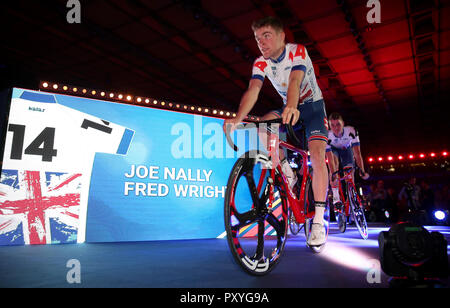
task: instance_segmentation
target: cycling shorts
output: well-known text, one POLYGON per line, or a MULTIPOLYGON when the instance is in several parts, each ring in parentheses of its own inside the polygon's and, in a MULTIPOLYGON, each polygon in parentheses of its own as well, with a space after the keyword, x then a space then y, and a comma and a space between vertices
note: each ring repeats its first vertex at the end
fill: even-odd
MULTIPOLYGON (((328 141, 328 124, 324 101, 323 99, 318 101, 312 102, 307 102, 303 104, 298 104, 298 109, 300 112, 300 120, 302 120, 305 128, 306 137, 308 141, 316 140, 320 140, 326 142, 328 141)), ((283 111, 285 107, 272 111, 268 114, 273 114, 277 116, 277 117, 281 117, 283 111)))
POLYGON ((343 149, 339 149, 334 147, 331 147, 331 149, 332 153, 338 157, 340 165, 342 168, 350 166, 354 166, 355 160, 354 162, 354 157, 352 147, 347 148, 343 149))

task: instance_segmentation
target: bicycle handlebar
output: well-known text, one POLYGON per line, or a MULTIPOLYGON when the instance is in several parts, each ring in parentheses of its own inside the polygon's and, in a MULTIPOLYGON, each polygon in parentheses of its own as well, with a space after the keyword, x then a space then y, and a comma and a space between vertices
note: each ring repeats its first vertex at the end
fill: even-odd
MULTIPOLYGON (((301 143, 301 142, 297 137, 294 130, 293 125, 290 123, 286 124, 282 124, 282 120, 281 118, 277 118, 277 119, 268 120, 256 122, 253 122, 258 126, 262 124, 272 124, 276 123, 284 125, 288 134, 289 138, 293 140, 293 142, 297 144, 297 145, 301 143)), ((234 143, 230 136, 230 129, 231 131, 230 125, 226 125, 226 131, 225 133, 227 142, 233 150, 237 152, 239 149, 234 143)), ((236 125, 236 130, 242 129, 246 129, 245 125, 241 124, 236 125)), ((299 120, 297 124, 295 125, 299 126, 303 127, 300 129, 304 129, 302 120, 299 120)))
POLYGON ((362 170, 359 166, 355 165, 357 166, 345 167, 341 169, 343 170, 338 170, 332 173, 332 177, 334 177, 334 176, 342 171, 351 171, 353 169, 358 172, 362 171, 362 170))

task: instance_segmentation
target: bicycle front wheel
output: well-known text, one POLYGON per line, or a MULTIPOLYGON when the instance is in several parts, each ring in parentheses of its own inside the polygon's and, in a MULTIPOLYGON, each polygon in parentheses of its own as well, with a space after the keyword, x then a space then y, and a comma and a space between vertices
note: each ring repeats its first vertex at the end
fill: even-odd
POLYGON ((360 234, 363 239, 367 239, 368 237, 368 229, 366 220, 364 212, 361 201, 361 197, 353 185, 349 185, 348 190, 348 195, 350 200, 351 206, 351 214, 357 228, 360 234))
POLYGON ((249 274, 260 276, 269 273, 277 265, 284 250, 287 236, 288 220, 288 206, 280 174, 276 171, 273 179, 271 175, 271 163, 267 156, 258 151, 249 151, 238 159, 233 168, 228 181, 224 205, 224 220, 229 248, 236 263, 249 274))

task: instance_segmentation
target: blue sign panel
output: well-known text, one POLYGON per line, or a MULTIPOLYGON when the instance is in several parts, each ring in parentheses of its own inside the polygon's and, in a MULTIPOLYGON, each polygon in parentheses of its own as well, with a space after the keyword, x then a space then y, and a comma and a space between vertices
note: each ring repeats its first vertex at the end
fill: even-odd
POLYGON ((241 152, 235 153, 227 144, 222 129, 223 119, 158 109, 14 88, 6 136, 3 166, 0 184, 0 245, 131 241, 209 238, 215 238, 224 234, 223 205, 228 176, 236 159, 246 150, 256 147, 256 129, 234 134, 241 152))

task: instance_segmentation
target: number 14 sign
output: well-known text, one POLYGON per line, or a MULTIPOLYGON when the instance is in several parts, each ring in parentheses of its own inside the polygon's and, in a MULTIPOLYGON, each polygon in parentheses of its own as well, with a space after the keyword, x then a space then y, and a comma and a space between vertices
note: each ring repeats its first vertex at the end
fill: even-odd
POLYGON ((12 98, 5 144, 4 158, 0 183, 0 245, 16 244, 18 237, 24 244, 38 244, 70 241, 84 242, 85 237, 86 217, 90 179, 95 153, 99 152, 120 155, 126 155, 134 134, 132 130, 71 108, 59 104, 55 95, 25 90, 14 89, 12 98), (59 230, 71 234, 65 240, 51 232, 59 230))

